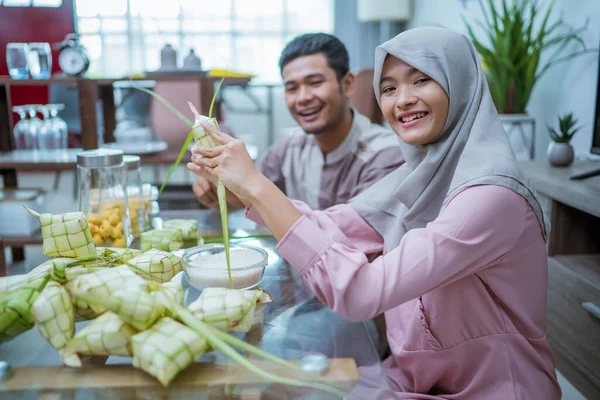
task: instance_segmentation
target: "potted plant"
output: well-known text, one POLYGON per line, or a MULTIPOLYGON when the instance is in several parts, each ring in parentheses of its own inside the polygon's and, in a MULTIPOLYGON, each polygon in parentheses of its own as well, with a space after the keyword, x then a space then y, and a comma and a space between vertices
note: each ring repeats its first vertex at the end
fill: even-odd
MULTIPOLYGON (((533 154, 533 138, 535 126, 535 120, 528 116, 526 110, 533 89, 541 77, 553 66, 567 61, 591 51, 587 50, 580 34, 587 29, 588 22, 576 29, 568 26, 559 18, 551 21, 550 15, 552 10, 553 2, 544 7, 545 1, 531 0, 501 0, 497 7, 498 0, 478 1, 484 19, 475 23, 483 30, 478 31, 463 17, 469 36, 479 53, 491 94, 509 137, 513 128, 517 127, 524 139, 524 125, 528 125, 531 139, 529 153, 533 154), (576 49, 566 52, 570 44, 578 45, 576 49), (552 49, 549 57, 541 57, 552 49)), ((514 149, 517 153, 523 149, 514 149)))
POLYGON ((574 161, 574 150, 570 143, 571 140, 580 128, 576 127, 577 121, 574 117, 573 113, 571 112, 559 118, 559 130, 558 132, 553 128, 548 125, 547 126, 551 141, 548 148, 547 154, 550 164, 556 166, 568 166, 574 161))

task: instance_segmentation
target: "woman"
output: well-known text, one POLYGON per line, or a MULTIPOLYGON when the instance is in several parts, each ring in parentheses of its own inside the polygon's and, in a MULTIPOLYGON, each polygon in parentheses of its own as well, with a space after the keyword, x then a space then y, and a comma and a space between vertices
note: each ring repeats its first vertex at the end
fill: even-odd
POLYGON ((392 354, 384 363, 401 399, 560 399, 561 391, 556 379, 554 357, 546 338, 547 261, 545 247, 547 228, 533 188, 518 165, 494 107, 475 48, 466 36, 441 28, 421 28, 404 32, 376 49, 374 89, 385 118, 399 136, 407 163, 346 204, 320 212, 312 211, 303 203, 292 202, 256 171, 242 143, 208 127, 221 146, 211 149, 195 148, 191 170, 202 168, 220 177, 228 188, 246 202, 249 217, 266 224, 279 240, 277 251, 299 270, 320 299, 348 320, 365 320, 385 311, 388 340, 392 354), (369 256, 382 250, 385 254, 369 262, 369 256))

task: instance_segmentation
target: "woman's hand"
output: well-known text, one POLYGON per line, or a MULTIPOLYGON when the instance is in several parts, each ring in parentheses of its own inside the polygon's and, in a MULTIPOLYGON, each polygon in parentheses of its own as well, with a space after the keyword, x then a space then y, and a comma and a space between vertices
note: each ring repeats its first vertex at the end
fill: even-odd
POLYGON ((243 202, 246 207, 254 206, 261 216, 268 227, 279 241, 301 217, 300 213, 280 189, 260 173, 249 155, 242 141, 233 138, 219 131, 210 125, 202 124, 204 128, 220 145, 214 148, 198 147, 192 147, 192 163, 188 163, 188 169, 197 173, 202 169, 220 178, 227 188, 243 202))
POLYGON ((267 181, 265 177, 260 173, 249 155, 243 142, 219 131, 211 125, 203 124, 203 128, 221 145, 213 148, 201 147, 194 146, 191 151, 192 153, 192 163, 188 164, 187 168, 200 175, 202 170, 219 177, 226 187, 242 201, 246 205, 252 204, 252 200, 260 191, 262 185, 267 181))

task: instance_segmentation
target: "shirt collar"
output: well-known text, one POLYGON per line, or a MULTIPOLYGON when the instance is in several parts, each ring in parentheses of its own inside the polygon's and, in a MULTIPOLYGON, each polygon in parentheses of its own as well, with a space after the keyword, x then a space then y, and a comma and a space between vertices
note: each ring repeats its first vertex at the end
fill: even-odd
POLYGON ((350 152, 354 149, 362 131, 368 128, 370 122, 367 117, 364 116, 359 113, 353 108, 351 108, 353 116, 351 128, 348 134, 342 143, 325 157, 324 165, 334 164, 342 159, 350 152))

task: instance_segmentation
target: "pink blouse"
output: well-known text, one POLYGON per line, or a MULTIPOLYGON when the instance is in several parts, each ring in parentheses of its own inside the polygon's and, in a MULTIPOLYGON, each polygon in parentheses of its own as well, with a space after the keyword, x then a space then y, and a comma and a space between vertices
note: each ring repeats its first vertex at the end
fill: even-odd
MULTIPOLYGON (((414 229, 405 234, 398 247, 369 263, 367 255, 384 251, 382 237, 366 223, 350 205, 339 205, 323 211, 313 211, 303 203, 293 202, 303 215, 279 242, 277 250, 288 262, 299 270, 316 295, 334 311, 350 321, 363 321, 384 313, 387 327, 387 337, 392 355, 383 363, 401 399, 484 399, 488 400, 531 399, 549 400, 560 399, 561 391, 556 378, 554 356, 546 338, 546 310, 548 271, 545 245, 537 218, 525 199, 507 188, 487 185, 467 188, 455 196, 440 213, 437 219, 421 229, 414 229)), ((246 215, 256 222, 264 224, 257 212, 251 208, 246 215)))

